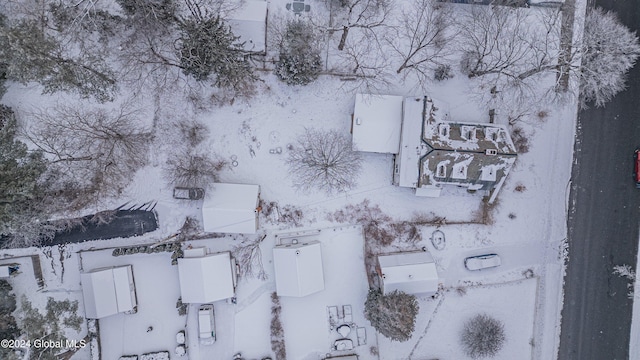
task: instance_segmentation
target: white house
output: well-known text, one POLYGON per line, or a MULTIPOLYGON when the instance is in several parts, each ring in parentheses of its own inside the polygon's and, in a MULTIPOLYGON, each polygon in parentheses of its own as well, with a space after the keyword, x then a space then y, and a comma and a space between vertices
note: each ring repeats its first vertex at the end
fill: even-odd
POLYGON ((273 250, 273 258, 275 270, 275 276, 277 295, 282 296, 303 297, 324 290, 324 281, 321 246, 320 242, 316 241, 305 242, 277 245, 273 250))
POLYGON ((258 185, 238 184, 216 183, 205 199, 202 207, 203 225, 205 232, 233 233, 241 233, 252 234, 256 233, 258 226, 258 210, 260 189, 258 185))
POLYGON ((431 255, 425 251, 417 251, 378 256, 378 262, 377 271, 380 279, 381 287, 383 294, 387 294, 396 290, 410 294, 421 294, 432 295, 437 292, 440 282, 435 264, 431 255))
POLYGON ((352 140, 353 150, 359 151, 381 153, 397 154, 399 150, 400 136, 402 121, 403 96, 398 96, 384 95, 356 94, 352 125, 352 140))
POLYGON ((132 311, 136 308, 137 304, 133 274, 131 265, 126 265, 117 267, 96 269, 89 272, 80 274, 86 317, 89 319, 98 319, 124 312, 132 311))
POLYGON ((178 259, 178 267, 180 286, 182 301, 185 303, 206 303, 230 298, 234 296, 237 278, 235 259, 232 258, 230 252, 225 252, 208 254, 206 248, 202 247, 191 249, 184 250, 184 257, 178 259))
POLYGON ((246 51, 252 53, 266 53, 267 19, 268 5, 267 1, 255 0, 246 0, 240 8, 234 10, 226 20, 230 27, 234 35, 239 36, 239 42, 244 43, 243 48, 246 51))

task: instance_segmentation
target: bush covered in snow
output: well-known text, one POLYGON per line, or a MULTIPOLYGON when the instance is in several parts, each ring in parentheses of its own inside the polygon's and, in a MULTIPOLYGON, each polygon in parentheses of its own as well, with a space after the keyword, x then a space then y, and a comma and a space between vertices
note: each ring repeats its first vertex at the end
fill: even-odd
POLYGON ((415 321, 419 308, 416 296, 396 291, 383 296, 382 292, 376 289, 369 290, 365 306, 364 314, 366 319, 370 321, 373 327, 380 333, 391 340, 400 342, 409 340, 415 328, 415 321))
POLYGON ((281 307, 277 293, 273 292, 271 295, 272 303, 271 314, 272 312, 271 327, 271 346, 277 360, 286 360, 286 349, 285 344, 284 331, 283 326, 280 319, 281 307))
POLYGON ((289 165, 290 173, 294 179, 294 187, 303 191, 318 189, 322 190, 329 194, 337 192, 343 192, 354 188, 361 168, 362 159, 359 153, 352 150, 351 139, 349 135, 333 130, 323 130, 307 129, 297 140, 299 144, 291 149, 287 163, 289 165))
POLYGON ((470 357, 474 359, 490 357, 494 357, 502 348, 506 339, 504 330, 504 326, 502 322, 485 314, 479 314, 467 321, 464 326, 461 336, 461 342, 464 352, 470 357))
POLYGON ((286 29, 279 44, 279 59, 276 65, 275 74, 284 82, 291 85, 304 85, 316 80, 322 68, 322 63, 320 55, 320 50, 317 44, 317 36, 312 25, 300 19, 287 21, 286 29))

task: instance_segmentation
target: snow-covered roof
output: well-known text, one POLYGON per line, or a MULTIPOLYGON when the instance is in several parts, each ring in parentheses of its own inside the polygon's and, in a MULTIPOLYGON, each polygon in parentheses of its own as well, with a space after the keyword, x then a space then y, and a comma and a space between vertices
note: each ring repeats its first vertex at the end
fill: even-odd
POLYGON ((419 171, 418 165, 419 160, 425 150, 419 134, 422 134, 423 118, 424 102, 423 98, 405 98, 403 106, 403 118, 400 147, 398 156, 396 158, 397 167, 394 181, 398 186, 416 188, 418 183, 419 171))
POLYGON ((382 285, 383 293, 387 294, 396 290, 411 294, 434 294, 438 291, 439 280, 435 264, 430 254, 425 251, 420 251, 378 256, 378 261, 382 275, 382 285))
POLYGON ((1 265, 0 268, 0 278, 5 278, 10 276, 10 269, 11 265, 1 265))
POLYGON ((232 233, 247 233, 252 234, 257 232, 257 216, 256 209, 258 205, 260 189, 258 185, 216 183, 205 199, 202 210, 204 231, 209 232, 232 233))
POLYGON ((280 296, 286 296, 303 297, 315 293, 324 289, 324 280, 321 249, 321 244, 317 241, 312 241, 307 243, 289 244, 276 246, 273 250, 273 256, 277 294, 280 296))
POLYGON ((98 319, 115 314, 132 310, 136 305, 135 290, 131 265, 117 267, 98 269, 80 275, 82 287, 86 317, 90 319, 98 319))
POLYGON ((362 94, 356 94, 353 118, 352 134, 353 144, 353 149, 359 151, 397 154, 399 150, 400 139, 400 135, 402 124, 402 117, 403 97, 399 96, 362 94))
POLYGON ((230 252, 223 252, 199 257, 186 257, 178 259, 178 268, 181 294, 183 303, 206 303, 216 301, 233 297, 235 292, 235 266, 232 258, 230 252))
POLYGON ((243 6, 232 13, 227 20, 227 22, 231 28, 233 34, 240 37, 239 42, 244 42, 243 50, 251 52, 264 52, 266 48, 267 7, 267 1, 247 0, 243 6))

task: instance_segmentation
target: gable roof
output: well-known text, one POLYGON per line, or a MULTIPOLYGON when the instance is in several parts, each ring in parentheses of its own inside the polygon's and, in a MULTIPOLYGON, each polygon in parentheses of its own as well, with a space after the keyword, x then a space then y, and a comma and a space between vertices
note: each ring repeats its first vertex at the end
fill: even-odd
POLYGON ((307 243, 289 244, 276 246, 273 250, 273 258, 274 262, 277 294, 280 296, 286 296, 303 297, 314 293, 324 289, 324 280, 322 260, 321 245, 318 241, 312 241, 307 243))
POLYGON ((356 94, 353 117, 352 130, 353 150, 358 151, 397 154, 399 150, 400 136, 402 124, 402 118, 403 96, 384 95, 356 94))
POLYGON ((390 293, 396 290, 404 292, 408 294, 434 294, 438 291, 439 281, 436 266, 431 255, 425 251, 419 251, 378 256, 378 262, 382 276, 382 289, 384 294, 390 293))
POLYGON ((80 274, 86 317, 90 319, 98 319, 119 313, 133 310, 136 305, 135 291, 131 265, 117 267, 97 269, 89 272, 80 274))
POLYGON ((239 36, 239 42, 244 42, 243 49, 248 52, 266 52, 266 46, 267 9, 268 5, 267 1, 246 0, 241 8, 235 10, 229 17, 227 21, 234 35, 239 36))
POLYGON ((257 217, 256 208, 258 204, 259 194, 259 185, 216 183, 205 199, 202 208, 204 232, 239 233, 256 233, 257 229, 257 217))
POLYGON ((206 303, 216 301, 233 297, 235 293, 235 278, 234 263, 232 260, 230 252, 224 252, 198 257, 186 257, 178 259, 178 268, 181 294, 183 303, 206 303))

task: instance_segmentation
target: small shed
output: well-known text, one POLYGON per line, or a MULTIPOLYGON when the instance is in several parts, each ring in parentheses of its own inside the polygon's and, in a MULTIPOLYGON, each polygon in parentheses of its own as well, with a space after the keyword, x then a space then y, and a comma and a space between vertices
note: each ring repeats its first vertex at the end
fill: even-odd
POLYGON ((256 233, 258 226, 258 211, 260 190, 259 185, 221 183, 216 183, 204 201, 202 209, 204 232, 239 233, 252 234, 256 233))
POLYGON ((377 271, 379 276, 383 294, 387 294, 396 290, 410 294, 423 294, 432 295, 437 292, 440 283, 436 267, 431 254, 425 251, 417 251, 378 256, 378 264, 377 271))
POLYGON ((235 259, 232 258, 230 252, 224 252, 211 254, 207 254, 206 248, 200 247, 198 248, 185 250, 184 257, 178 259, 178 267, 180 286, 182 301, 185 303, 206 303, 230 298, 234 296, 237 278, 235 259))
POLYGON ((320 242, 316 241, 307 242, 295 243, 276 246, 273 250, 273 258, 275 270, 276 289, 279 296, 303 297, 324 290, 324 280, 321 247, 320 242))
POLYGON ((246 51, 252 53, 266 53, 267 19, 268 5, 267 1, 255 0, 246 0, 241 7, 233 11, 227 20, 232 32, 235 36, 239 36, 239 42, 244 43, 243 48, 246 51))
POLYGON ((98 319, 124 312, 132 311, 136 308, 137 304, 133 274, 131 265, 124 266, 96 269, 89 272, 80 274, 86 317, 89 319, 98 319))
POLYGON ((403 100, 403 96, 361 94, 356 94, 352 125, 352 130, 353 150, 366 152, 398 154, 399 150, 402 122, 403 100))

